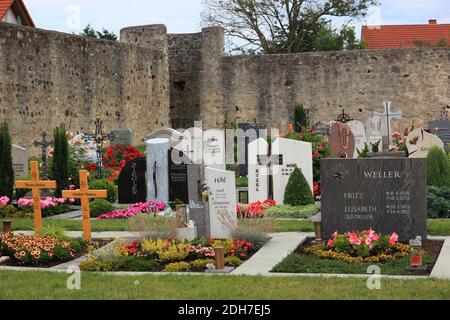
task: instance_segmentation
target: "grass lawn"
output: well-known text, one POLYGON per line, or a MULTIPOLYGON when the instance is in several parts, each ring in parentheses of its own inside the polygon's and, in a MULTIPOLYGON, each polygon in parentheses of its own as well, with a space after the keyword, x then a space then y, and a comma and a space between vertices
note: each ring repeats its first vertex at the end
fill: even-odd
POLYGON ((164 299, 197 300, 204 300, 223 299, 227 300, 258 299, 266 300, 323 299, 385 299, 389 300, 406 299, 448 299, 450 295, 450 281, 444 281, 428 279, 420 280, 398 280, 382 279, 381 284, 381 290, 369 290, 366 285, 367 279, 351 278, 292 277, 204 276, 200 278, 194 276, 177 276, 173 275, 161 276, 110 276, 99 274, 81 273, 81 290, 70 290, 66 289, 67 274, 40 272, 24 272, 0 271, 0 299, 106 299, 111 300, 120 299, 147 299, 160 300, 164 299))
MULTIPOLYGON (((297 254, 292 254, 273 269, 273 272, 290 273, 317 273, 352 274, 366 274, 369 266, 376 265, 380 267, 382 275, 410 275, 406 270, 406 268, 409 264, 409 257, 392 261, 383 264, 365 263, 349 263, 342 261, 319 258, 319 257, 313 255, 297 254)), ((433 264, 436 259, 431 257, 425 256, 424 261, 425 264, 433 264)))
MULTIPOLYGON (((314 228, 313 223, 309 221, 287 220, 278 220, 270 231, 273 232, 313 232, 314 228)), ((127 231, 127 224, 126 220, 92 220, 92 231, 96 232, 107 231, 127 231)), ((429 235, 440 236, 450 236, 450 219, 438 219, 436 220, 428 220, 428 231, 429 235)), ((68 231, 82 231, 82 224, 81 220, 55 220, 43 219, 43 225, 46 226, 61 227, 68 231)), ((34 229, 34 224, 33 219, 27 218, 15 218, 13 221, 13 229, 25 231, 34 229)), ((239 224, 251 223, 251 219, 247 220, 239 220, 239 224)))

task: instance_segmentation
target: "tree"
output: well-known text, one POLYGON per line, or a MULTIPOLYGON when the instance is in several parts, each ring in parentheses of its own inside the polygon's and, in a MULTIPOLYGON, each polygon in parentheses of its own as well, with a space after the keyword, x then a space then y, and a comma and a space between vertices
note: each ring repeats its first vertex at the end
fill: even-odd
MULTIPOLYGON (((204 22, 209 25, 223 26, 227 34, 244 42, 241 48, 256 47, 258 51, 268 54, 306 52, 308 47, 314 46, 313 40, 320 34, 329 36, 331 27, 327 17, 342 17, 357 18, 364 17, 371 6, 378 5, 378 0, 226 0, 203 0, 205 9, 202 15, 204 22)), ((351 28, 345 27, 340 32, 340 37, 354 43, 356 39, 352 40, 351 28)), ((347 49, 353 49, 352 43, 347 49)), ((356 47, 361 45, 357 43, 356 47)))
POLYGON ((446 153, 438 147, 433 147, 429 152, 427 158, 427 180, 429 186, 440 187, 450 187, 450 162, 446 153))
POLYGON ((13 199, 14 183, 14 175, 11 150, 12 150, 11 140, 7 123, 3 123, 0 127, 0 196, 7 196, 11 200, 13 199))
POLYGON ((302 206, 315 203, 313 195, 312 196, 312 191, 306 179, 303 174, 299 168, 295 168, 289 180, 285 190, 284 201, 285 205, 298 206, 302 206))
POLYGON ((65 126, 62 126, 54 130, 54 149, 52 165, 52 172, 53 178, 57 183, 57 196, 61 197, 62 193, 62 190, 67 190, 69 186, 69 148, 65 126))
POLYGON ((107 29, 103 28, 102 32, 97 31, 90 25, 92 24, 88 24, 83 30, 83 32, 79 35, 92 38, 99 39, 114 41, 118 41, 118 39, 117 35, 112 32, 108 31, 107 29))

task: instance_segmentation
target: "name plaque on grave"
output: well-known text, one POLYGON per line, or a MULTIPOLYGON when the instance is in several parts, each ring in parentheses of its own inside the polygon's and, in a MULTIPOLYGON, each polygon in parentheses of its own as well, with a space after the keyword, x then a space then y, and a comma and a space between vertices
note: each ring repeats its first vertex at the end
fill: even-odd
POLYGON ((363 231, 371 228, 378 233, 387 234, 397 233, 401 241, 407 242, 419 235, 426 240, 427 232, 426 173, 426 161, 422 159, 394 158, 390 159, 333 159, 321 161, 322 187, 322 239, 329 239, 335 231, 342 233, 363 231))

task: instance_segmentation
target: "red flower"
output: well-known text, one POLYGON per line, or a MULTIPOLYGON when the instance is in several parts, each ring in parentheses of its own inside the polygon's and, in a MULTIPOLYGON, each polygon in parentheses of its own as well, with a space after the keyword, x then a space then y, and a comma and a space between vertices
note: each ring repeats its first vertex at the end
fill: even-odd
POLYGON ((319 158, 320 154, 318 150, 316 150, 313 152, 313 156, 315 159, 319 158))

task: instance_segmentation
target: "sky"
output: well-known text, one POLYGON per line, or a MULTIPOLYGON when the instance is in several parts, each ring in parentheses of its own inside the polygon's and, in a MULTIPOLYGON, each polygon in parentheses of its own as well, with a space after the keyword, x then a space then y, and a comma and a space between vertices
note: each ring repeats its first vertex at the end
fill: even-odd
MULTIPOLYGON (((24 0, 36 24, 40 28, 72 33, 78 33, 90 22, 95 29, 105 28, 118 34, 121 28, 132 26, 164 23, 167 27, 169 33, 188 33, 200 31, 202 23, 200 15, 203 9, 202 0, 72 0, 24 0)), ((370 11, 368 19, 352 22, 359 34, 362 25, 384 24, 416 24, 427 23, 428 19, 435 18, 440 23, 450 23, 450 0, 380 0, 381 6, 370 11)), ((339 19, 333 22, 338 25, 348 21, 344 19, 339 19)))

